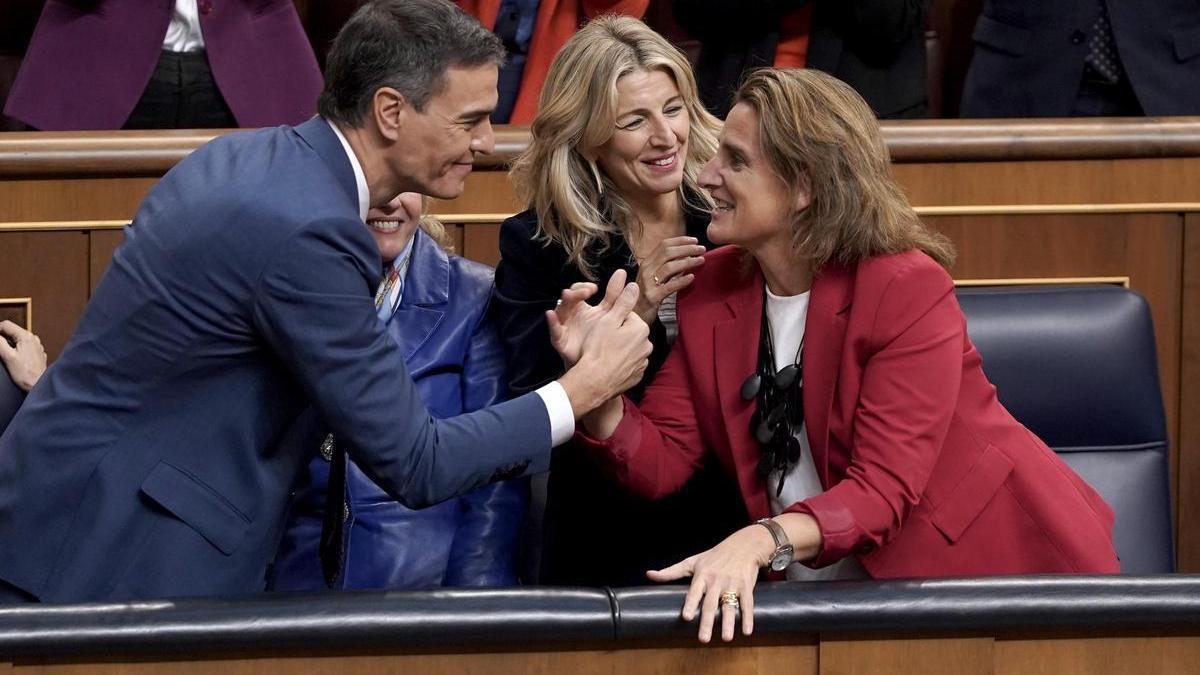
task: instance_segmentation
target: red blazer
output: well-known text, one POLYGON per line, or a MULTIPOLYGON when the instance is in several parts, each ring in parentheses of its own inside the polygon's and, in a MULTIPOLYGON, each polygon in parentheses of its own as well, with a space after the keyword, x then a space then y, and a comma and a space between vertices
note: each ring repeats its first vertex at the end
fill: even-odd
MULTIPOLYGON (((1068 572, 1119 572, 1111 537, 1113 514, 1097 493, 1003 408, 982 370, 980 356, 972 344, 948 274, 924 253, 910 253, 874 257, 850 268, 828 265, 814 279, 806 323, 803 396, 810 447, 824 491, 786 509, 812 514, 823 533, 823 550, 809 564, 817 568, 854 553, 873 577, 975 575, 1068 572)), ((638 409, 626 399, 624 419, 606 443, 583 438, 629 489, 654 499, 681 487, 708 451, 714 452, 738 481, 751 520, 770 516, 764 481, 755 473, 760 451, 749 432, 754 403, 741 400, 739 387, 756 366, 764 281, 756 265, 748 269, 738 248, 727 247, 711 252, 695 283, 678 297, 679 339, 638 409)))

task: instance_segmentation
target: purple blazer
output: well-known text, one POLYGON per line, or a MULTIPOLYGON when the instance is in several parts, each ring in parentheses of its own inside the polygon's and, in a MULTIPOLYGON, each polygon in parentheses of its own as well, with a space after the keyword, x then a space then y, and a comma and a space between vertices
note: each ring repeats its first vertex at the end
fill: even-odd
MULTIPOLYGON (((175 0, 47 0, 5 108, 5 113, 41 130, 121 129, 147 85, 157 63, 175 0)), ((241 128, 297 124, 313 115, 323 78, 291 0, 199 0, 201 28, 215 81, 241 128)))

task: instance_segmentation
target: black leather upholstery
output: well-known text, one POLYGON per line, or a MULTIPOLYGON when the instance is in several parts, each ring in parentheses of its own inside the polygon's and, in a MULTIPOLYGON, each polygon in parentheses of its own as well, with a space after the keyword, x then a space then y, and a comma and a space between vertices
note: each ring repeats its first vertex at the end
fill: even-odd
MULTIPOLYGON (((152 601, 124 604, 0 606, 0 662, 13 658, 140 658, 172 654, 202 659, 247 652, 262 655, 367 651, 375 653, 477 649, 537 651, 548 648, 620 648, 647 642, 694 644, 696 627, 678 618, 686 587, 665 586, 652 588, 460 590, 436 592, 355 592, 265 595, 239 599, 152 601)), ((1105 575, 799 583, 762 583, 755 592, 755 635, 805 638, 835 632, 951 634, 969 632, 1096 630, 1127 628, 1195 633, 1200 629, 1200 577, 1188 575, 1145 577, 1105 575)))
POLYGON ((1081 286, 1036 286, 962 288, 958 292, 971 338, 982 355, 985 372, 997 388, 1000 400, 1016 418, 1037 434, 1102 495, 1116 513, 1114 538, 1123 573, 1148 574, 1174 571, 1168 470, 1168 443, 1149 308, 1143 298, 1135 292, 1113 285, 1081 286))
POLYGON ((199 654, 256 651, 355 650, 406 650, 452 646, 491 646, 611 641, 615 632, 610 597, 605 589, 526 589, 512 588, 417 592, 376 592, 276 593, 239 598, 170 600, 64 606, 37 604, 0 606, 0 662, 6 656, 161 655, 179 652, 199 654))
POLYGON ((0 434, 2 434, 24 400, 25 394, 12 380, 6 368, 0 363, 0 434))

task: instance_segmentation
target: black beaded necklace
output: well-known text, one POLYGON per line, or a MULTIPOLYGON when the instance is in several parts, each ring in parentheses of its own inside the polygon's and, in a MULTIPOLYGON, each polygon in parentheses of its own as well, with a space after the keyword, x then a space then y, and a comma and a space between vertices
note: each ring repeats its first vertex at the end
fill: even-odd
POLYGON ((760 478, 766 480, 773 471, 781 472, 775 496, 781 495, 785 479, 790 469, 798 463, 801 453, 801 445, 794 432, 800 428, 803 420, 802 379, 802 356, 804 339, 799 343, 793 364, 776 371, 773 341, 768 320, 766 291, 764 286, 763 309, 761 319, 757 370, 746 378, 741 389, 741 398, 747 401, 757 398, 757 409, 751 421, 750 433, 761 446, 762 452, 757 469, 760 478))

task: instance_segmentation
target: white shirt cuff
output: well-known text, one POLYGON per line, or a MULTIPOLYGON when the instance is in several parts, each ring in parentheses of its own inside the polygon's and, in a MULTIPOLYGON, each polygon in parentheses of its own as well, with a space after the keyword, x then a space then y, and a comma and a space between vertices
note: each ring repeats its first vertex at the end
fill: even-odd
POLYGON ((575 429, 575 415, 569 398, 559 382, 553 381, 539 388, 536 392, 542 400, 546 408, 549 419, 551 431, 551 446, 561 445, 573 437, 575 429))

